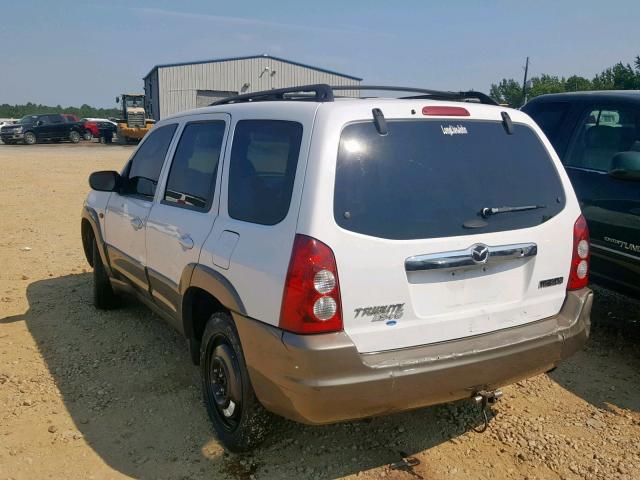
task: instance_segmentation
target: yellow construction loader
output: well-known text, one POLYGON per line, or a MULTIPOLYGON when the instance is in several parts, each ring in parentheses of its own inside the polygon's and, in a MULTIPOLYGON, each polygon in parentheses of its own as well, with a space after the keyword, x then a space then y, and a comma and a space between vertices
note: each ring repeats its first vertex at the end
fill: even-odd
POLYGON ((140 141, 144 136, 153 126, 155 121, 147 117, 145 109, 145 96, 142 94, 122 94, 120 97, 116 97, 116 102, 121 104, 122 108, 121 113, 121 117, 117 122, 117 139, 118 143, 123 144, 132 143, 140 141))

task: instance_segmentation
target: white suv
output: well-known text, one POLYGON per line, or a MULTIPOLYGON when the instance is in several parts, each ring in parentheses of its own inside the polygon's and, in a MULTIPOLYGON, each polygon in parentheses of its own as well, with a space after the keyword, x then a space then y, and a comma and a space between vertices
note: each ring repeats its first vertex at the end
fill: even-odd
POLYGON ((90 178, 91 187, 82 216, 83 249, 94 270, 94 302, 99 309, 116 306, 119 293, 132 293, 186 336, 194 363, 200 363, 206 406, 221 442, 232 451, 248 450, 264 438, 272 413, 309 424, 323 424, 405 410, 473 396, 551 369, 582 346, 588 337, 592 294, 587 287, 589 252, 588 232, 573 190, 556 153, 536 124, 525 113, 500 107, 482 94, 438 92, 410 88, 411 98, 334 98, 335 87, 315 85, 236 96, 160 121, 146 137, 121 172, 95 172, 90 178))

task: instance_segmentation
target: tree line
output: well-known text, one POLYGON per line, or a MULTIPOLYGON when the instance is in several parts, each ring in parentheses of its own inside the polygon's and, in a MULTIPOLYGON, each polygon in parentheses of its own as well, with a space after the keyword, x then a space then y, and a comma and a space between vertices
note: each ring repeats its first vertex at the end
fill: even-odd
MULTIPOLYGON (((526 98, 529 99, 542 94, 556 93, 591 90, 627 90, 640 89, 640 56, 636 56, 633 66, 628 63, 619 62, 596 75, 591 79, 576 75, 567 78, 546 74, 542 74, 532 78, 527 82, 526 91, 526 98)), ((504 78, 497 84, 491 84, 490 96, 499 103, 518 108, 522 106, 525 98, 522 83, 512 78, 508 79, 504 78)))
POLYGON ((63 107, 59 105, 55 106, 50 106, 28 102, 28 103, 21 105, 0 104, 0 118, 20 118, 26 115, 35 114, 60 113, 73 114, 80 118, 99 118, 120 117, 120 110, 116 108, 97 108, 84 104, 79 107, 63 107))

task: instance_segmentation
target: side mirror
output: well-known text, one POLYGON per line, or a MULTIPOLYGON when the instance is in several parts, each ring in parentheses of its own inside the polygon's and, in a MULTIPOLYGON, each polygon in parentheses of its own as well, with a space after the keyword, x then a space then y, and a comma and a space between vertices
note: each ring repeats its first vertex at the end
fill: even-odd
POLYGON ((41 120, 39 120, 36 122, 36 126, 41 126, 45 123, 41 120))
POLYGON ((120 102, 120 98, 118 95, 115 100, 116 100, 116 103, 119 103, 120 102))
POLYGON ((611 177, 627 180, 640 180, 640 152, 635 151, 618 152, 612 159, 610 168, 608 173, 611 177))
POLYGON ((89 184, 92 189, 98 191, 110 192, 117 191, 121 183, 121 177, 119 173, 114 171, 100 171, 94 172, 89 176, 89 184))

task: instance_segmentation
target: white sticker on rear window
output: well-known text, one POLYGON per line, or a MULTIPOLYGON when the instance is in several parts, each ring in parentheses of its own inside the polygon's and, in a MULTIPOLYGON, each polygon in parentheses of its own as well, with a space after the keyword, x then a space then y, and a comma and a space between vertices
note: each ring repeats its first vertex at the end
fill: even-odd
POLYGON ((462 125, 447 125, 449 126, 440 125, 443 134, 452 136, 455 135, 467 134, 468 132, 466 127, 462 125))

